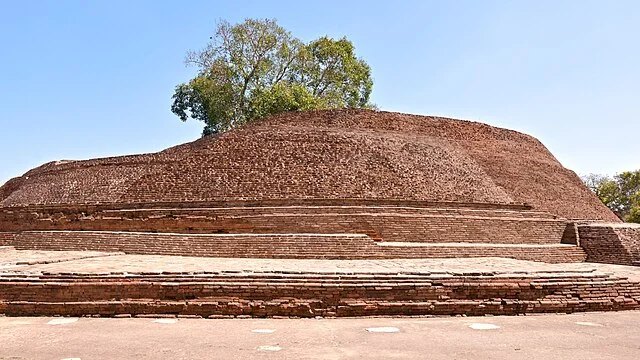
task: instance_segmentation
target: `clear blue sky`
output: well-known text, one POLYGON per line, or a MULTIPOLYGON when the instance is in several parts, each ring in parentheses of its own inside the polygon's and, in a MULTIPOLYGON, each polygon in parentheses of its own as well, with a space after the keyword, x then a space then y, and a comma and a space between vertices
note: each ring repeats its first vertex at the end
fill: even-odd
POLYGON ((612 173, 640 168, 640 1, 523 1, 180 1, 66 1, 0 1, 0 183, 50 160, 79 159, 155 151, 199 137, 202 125, 196 122, 181 123, 169 110, 174 86, 192 77, 196 69, 183 66, 185 51, 204 47, 219 18, 237 22, 247 17, 273 18, 304 41, 324 35, 349 38, 355 44, 357 53, 371 65, 375 83, 372 99, 383 110, 471 119, 524 132, 538 137, 565 166, 579 173, 612 173))

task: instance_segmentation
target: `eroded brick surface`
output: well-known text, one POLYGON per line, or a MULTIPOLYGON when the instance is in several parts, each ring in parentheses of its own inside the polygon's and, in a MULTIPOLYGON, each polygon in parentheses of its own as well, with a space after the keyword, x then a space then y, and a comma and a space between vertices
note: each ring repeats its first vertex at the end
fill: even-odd
POLYGON ((276 199, 394 199, 483 203, 528 203, 539 209, 565 218, 619 221, 585 186, 574 173, 564 168, 539 141, 527 135, 478 123, 441 118, 359 110, 342 110, 284 114, 259 121, 239 129, 172 148, 159 153, 80 161, 48 163, 1 187, 0 205, 5 207, 35 204, 66 204, 176 202, 276 199))

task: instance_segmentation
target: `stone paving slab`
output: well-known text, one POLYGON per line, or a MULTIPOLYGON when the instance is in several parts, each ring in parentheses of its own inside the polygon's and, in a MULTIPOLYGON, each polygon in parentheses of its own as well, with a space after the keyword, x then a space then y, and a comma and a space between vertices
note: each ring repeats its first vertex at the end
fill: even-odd
POLYGON ((0 250, 0 270, 11 268, 17 268, 21 269, 26 266, 44 264, 58 263, 91 258, 96 258, 121 254, 123 253, 112 253, 93 251, 53 251, 31 250, 16 250, 12 247, 3 247, 0 250))
POLYGON ((458 274, 481 273, 506 274, 549 273, 606 273, 640 282, 640 267, 589 263, 552 264, 501 258, 414 259, 372 260, 312 260, 288 259, 213 258, 148 255, 128 255, 113 253, 50 251, 6 251, 0 252, 0 273, 72 273, 87 274, 124 273, 155 273, 246 272, 327 273, 440 273, 458 274), (42 260, 49 263, 36 263, 42 260))

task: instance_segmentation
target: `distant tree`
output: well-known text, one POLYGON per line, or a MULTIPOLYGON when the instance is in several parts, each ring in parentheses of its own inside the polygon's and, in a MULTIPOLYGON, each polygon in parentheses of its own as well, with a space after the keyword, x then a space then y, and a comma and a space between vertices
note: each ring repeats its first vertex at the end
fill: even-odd
POLYGON ((337 40, 326 37, 322 37, 306 44, 278 25, 275 20, 248 19, 239 24, 233 25, 225 21, 220 22, 210 42, 203 50, 187 52, 186 62, 199 68, 198 74, 188 82, 180 84, 175 88, 171 110, 183 121, 191 118, 205 123, 204 135, 226 131, 252 120, 280 112, 289 111, 334 108, 372 108, 369 99, 373 85, 370 68, 365 61, 356 57, 353 44, 345 38, 337 40))
POLYGON ((616 175, 612 178, 605 176, 594 174, 587 175, 582 178, 585 183, 599 198, 605 205, 609 208, 621 219, 628 222, 640 223, 640 170, 623 172, 616 175))

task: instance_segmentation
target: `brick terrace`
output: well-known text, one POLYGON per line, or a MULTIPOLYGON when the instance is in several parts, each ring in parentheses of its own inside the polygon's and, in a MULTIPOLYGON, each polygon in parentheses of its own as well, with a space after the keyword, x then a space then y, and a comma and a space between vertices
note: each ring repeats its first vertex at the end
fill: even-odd
MULTIPOLYGON (((215 316, 334 316, 456 314, 508 314, 639 309, 640 305, 640 268, 598 264, 550 264, 494 258, 476 259, 319 260, 198 258, 165 256, 115 255, 56 262, 57 258, 69 255, 50 252, 50 264, 18 265, 0 271, 0 311, 9 315, 76 315, 161 314, 215 316)), ((29 257, 31 253, 4 248, 5 267, 10 264, 10 257, 17 259, 29 257)))
POLYGON ((585 260, 585 253, 579 246, 565 244, 512 244, 466 243, 375 242, 371 237, 363 234, 192 234, 77 231, 26 231, 13 235, 11 240, 4 234, 5 245, 12 245, 21 250, 59 250, 122 252, 129 254, 196 256, 209 257, 320 259, 381 259, 406 258, 496 257, 500 257, 556 263, 569 262, 581 262, 585 260))
POLYGON ((307 199, 282 201, 245 201, 193 204, 175 203, 126 205, 122 210, 113 205, 35 206, 1 209, 0 217, 0 245, 12 245, 19 249, 118 251, 130 254, 149 254, 224 257, 352 259, 385 258, 434 258, 491 256, 550 262, 583 262, 586 255, 577 245, 576 229, 573 223, 544 212, 532 211, 527 205, 503 204, 391 201, 371 200, 307 199))

